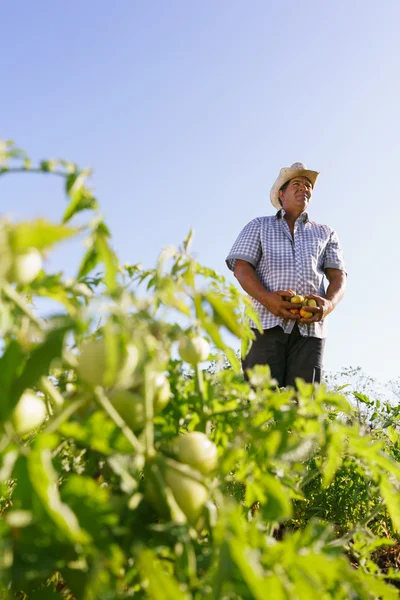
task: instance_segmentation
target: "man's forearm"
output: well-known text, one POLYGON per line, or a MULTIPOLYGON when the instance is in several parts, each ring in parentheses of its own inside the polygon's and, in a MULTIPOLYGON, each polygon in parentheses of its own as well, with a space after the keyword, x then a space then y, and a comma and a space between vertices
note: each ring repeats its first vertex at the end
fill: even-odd
POLYGON ((263 286, 254 269, 249 264, 247 268, 242 266, 236 267, 234 274, 241 286, 244 291, 260 303, 265 306, 269 291, 263 286))
POLYGON ((339 271, 335 276, 330 278, 328 287, 326 293, 326 299, 330 301, 332 305, 332 310, 334 309, 344 296, 346 284, 346 275, 343 271, 339 271))

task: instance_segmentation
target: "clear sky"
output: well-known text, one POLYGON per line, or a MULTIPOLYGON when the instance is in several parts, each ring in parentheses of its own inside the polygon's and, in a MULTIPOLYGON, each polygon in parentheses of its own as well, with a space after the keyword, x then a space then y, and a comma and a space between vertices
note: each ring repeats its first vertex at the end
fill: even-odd
MULTIPOLYGON (((397 302, 400 296, 397 218, 399 213, 400 131, 400 3, 396 0, 279 1, 275 0, 135 0, 35 1, 1 2, 1 52, 0 137, 13 139, 35 159, 60 157, 93 167, 96 192, 122 261, 152 267, 162 247, 180 244, 191 226, 195 231, 194 249, 197 259, 233 279, 225 267, 224 259, 241 228, 255 216, 275 213, 269 201, 269 190, 281 167, 300 161, 321 172, 309 210, 311 219, 336 228, 344 248, 349 277, 346 297, 331 316, 325 363, 329 370, 360 364, 367 373, 384 381, 400 375, 398 351, 400 329, 397 302)), ((18 219, 42 215, 58 220, 66 205, 57 180, 25 175, 0 179, 1 211, 18 219)), ((73 248, 57 252, 57 266, 69 273, 75 272, 80 254, 73 248)))

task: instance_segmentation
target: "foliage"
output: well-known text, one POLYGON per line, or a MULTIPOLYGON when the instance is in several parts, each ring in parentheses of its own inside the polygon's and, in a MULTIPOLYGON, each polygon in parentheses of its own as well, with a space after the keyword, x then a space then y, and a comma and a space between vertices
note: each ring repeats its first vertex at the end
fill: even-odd
POLYGON ((25 154, 8 142, 0 146, 1 176, 22 170, 55 174, 63 179, 68 202, 61 224, 42 219, 31 223, 0 223, 0 321, 3 342, 0 359, 0 499, 0 587, 4 598, 105 600, 110 598, 197 599, 344 599, 397 598, 398 575, 387 560, 388 548, 397 548, 400 524, 398 411, 389 409, 377 428, 365 428, 344 396, 298 381, 298 389, 276 389, 267 367, 254 369, 248 384, 241 374, 239 360, 225 340, 233 334, 250 343, 252 335, 242 312, 255 317, 247 300, 218 274, 196 263, 190 255, 191 233, 179 250, 171 248, 162 251, 155 269, 143 270, 140 265, 121 265, 110 244, 110 233, 97 212, 97 201, 85 182, 90 173, 64 161, 44 161, 34 168, 25 154), (73 281, 43 270, 28 284, 11 283, 8 269, 17 254, 31 247, 43 253, 64 239, 85 232, 87 239, 86 250, 73 281), (176 451, 176 439, 192 431, 204 432, 217 447, 218 459, 215 469, 195 468, 199 455, 188 460, 176 451), (42 424, 21 437, 15 428, 15 408, 27 389, 46 402, 46 418, 42 424), (212 343, 213 369, 198 356, 191 366, 182 363, 177 352, 180 342, 201 337, 212 343), (31 306, 37 296, 58 301, 59 313, 39 317, 31 306), (77 228, 70 224, 77 213, 90 210, 89 224, 77 228))

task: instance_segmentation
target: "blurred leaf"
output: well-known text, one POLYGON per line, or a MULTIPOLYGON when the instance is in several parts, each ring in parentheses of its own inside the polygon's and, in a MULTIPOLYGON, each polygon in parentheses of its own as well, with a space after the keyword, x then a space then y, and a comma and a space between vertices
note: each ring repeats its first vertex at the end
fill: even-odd
POLYGON ((219 600, 222 596, 223 587, 225 581, 229 581, 232 570, 232 562, 230 556, 228 541, 224 541, 221 546, 219 554, 218 566, 213 583, 213 596, 214 600, 219 600))
POLYGON ((387 428, 387 433, 390 440, 393 444, 395 444, 399 442, 399 435, 397 431, 392 427, 394 426, 390 426, 388 427, 387 428))
POLYGON ((66 596, 57 591, 48 587, 49 588, 42 588, 39 590, 34 591, 29 593, 29 600, 62 600, 66 596))
POLYGON ((70 220, 73 216, 82 211, 87 210, 93 210, 98 208, 98 203, 92 193, 84 184, 90 172, 89 170, 84 170, 71 173, 67 176, 65 189, 67 194, 71 199, 71 200, 63 216, 63 221, 64 223, 70 220))
POLYGON ((263 475, 262 482, 267 500, 265 505, 262 506, 262 512, 264 517, 273 520, 288 518, 292 515, 292 505, 290 499, 290 495, 280 481, 270 475, 263 475))
POLYGON ((24 368, 17 379, 14 382, 11 389, 12 396, 15 403, 22 394, 25 389, 35 386, 42 375, 48 375, 50 366, 54 359, 61 357, 62 353, 64 338, 67 332, 71 330, 75 324, 66 318, 62 326, 49 332, 43 342, 39 344, 34 348, 29 357, 24 368))
POLYGON ((107 462, 114 473, 120 477, 121 483, 121 490, 127 494, 131 494, 138 488, 138 484, 137 480, 133 478, 126 468, 126 464, 121 458, 115 455, 109 458, 107 462))
POLYGON ((361 402, 368 405, 372 404, 372 402, 369 397, 364 394, 357 392, 353 392, 354 397, 357 399, 361 402))
POLYGON ((116 525, 118 522, 118 516, 113 510, 110 501, 110 492, 106 487, 102 487, 91 478, 81 475, 71 474, 63 486, 61 492, 62 499, 74 513, 84 528, 96 542, 97 545, 107 548, 110 542, 109 527, 116 525))
POLYGON ((394 487, 389 481, 387 477, 382 477, 379 485, 380 491, 384 500, 385 500, 388 511, 392 520, 393 526, 398 534, 400 531, 400 497, 399 490, 394 488, 394 487))
POLYGON ((345 439, 345 433, 341 428, 331 433, 327 441, 326 459, 325 460, 322 475, 323 487, 327 487, 332 481, 338 469, 342 465, 344 453, 343 454, 345 439))
POLYGON ((37 296, 46 297, 63 304, 70 314, 75 314, 80 305, 78 300, 67 290, 61 279, 61 275, 55 275, 49 276, 44 274, 34 280, 30 285, 30 290, 32 294, 37 296))
POLYGON ((98 208, 98 203, 95 197, 85 188, 81 188, 75 192, 72 196, 71 201, 63 215, 63 223, 67 222, 74 216, 78 213, 87 210, 94 210, 98 208))
POLYGON ((57 526, 72 542, 86 544, 89 540, 88 534, 81 529, 76 516, 70 508, 65 504, 61 500, 58 489, 58 476, 52 464, 50 449, 45 449, 33 450, 28 457, 28 468, 29 476, 32 486, 41 500, 44 508, 48 514, 57 526))
POLYGON ((2 420, 7 420, 15 406, 20 396, 15 396, 9 394, 14 381, 18 380, 24 368, 26 359, 25 355, 20 345, 16 341, 12 341, 6 348, 3 355, 0 359, 0 414, 2 420))
POLYGON ((101 258, 96 246, 91 246, 84 256, 80 265, 78 275, 78 280, 84 277, 90 273, 100 261, 101 258))
POLYGON ((115 254, 109 245, 105 234, 97 233, 95 241, 95 245, 100 261, 105 265, 105 271, 104 280, 109 292, 115 291, 117 284, 118 260, 115 254))
POLYGON ((38 220, 19 223, 13 226, 10 233, 10 244, 13 251, 20 253, 32 247, 42 250, 46 249, 63 240, 76 235, 79 231, 79 229, 67 227, 63 225, 50 223, 42 219, 36 219, 38 220))
POLYGON ((65 421, 59 428, 60 433, 64 436, 75 440, 81 444, 105 456, 109 456, 116 449, 120 452, 127 453, 132 451, 132 447, 113 422, 103 411, 97 410, 86 417, 84 424, 77 421, 65 421))
POLYGON ((152 600, 189 600, 189 595, 183 592, 180 587, 178 582, 163 570, 161 563, 157 559, 155 554, 150 549, 138 548, 136 554, 141 574, 146 583, 146 587, 147 597, 152 600))
POLYGON ((241 339, 242 329, 238 317, 235 311, 238 307, 233 305, 232 301, 228 302, 228 300, 223 298, 221 295, 213 292, 205 292, 204 297, 210 304, 214 310, 215 316, 219 317, 221 322, 231 333, 241 339))
POLYGON ((183 243, 183 247, 186 252, 189 252, 191 244, 193 239, 194 233, 193 229, 190 229, 183 243))
POLYGON ((260 562, 260 553, 245 544, 240 540, 232 537, 229 541, 229 547, 232 560, 238 567, 244 580, 248 586, 251 597, 257 600, 263 600, 270 598, 276 600, 287 600, 287 596, 281 582, 277 576, 273 575, 267 576, 260 562))

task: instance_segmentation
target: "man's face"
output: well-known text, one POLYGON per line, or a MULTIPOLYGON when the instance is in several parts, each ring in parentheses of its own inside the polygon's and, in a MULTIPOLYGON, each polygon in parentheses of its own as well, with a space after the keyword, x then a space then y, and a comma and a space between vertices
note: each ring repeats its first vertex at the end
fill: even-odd
POLYGON ((279 197, 281 201, 283 209, 287 212, 296 212, 300 213, 305 211, 311 199, 313 189, 310 181, 305 176, 299 176, 290 180, 288 185, 285 190, 279 192, 279 197))

